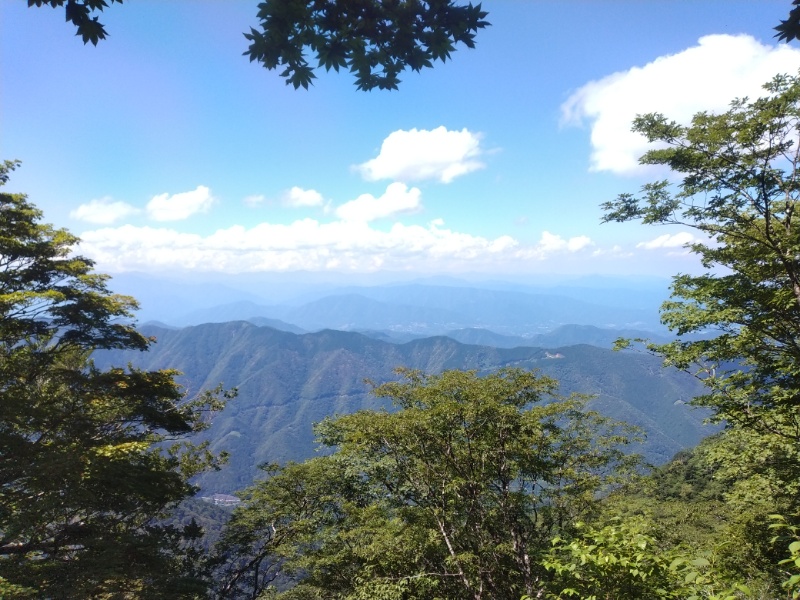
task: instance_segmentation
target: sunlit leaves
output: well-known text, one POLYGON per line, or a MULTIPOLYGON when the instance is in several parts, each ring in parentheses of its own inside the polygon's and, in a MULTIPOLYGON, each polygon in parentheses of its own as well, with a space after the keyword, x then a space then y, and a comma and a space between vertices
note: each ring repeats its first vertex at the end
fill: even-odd
POLYGON ((474 372, 447 371, 437 376, 401 369, 402 380, 375 387, 375 395, 393 401, 397 412, 362 411, 323 421, 316 429, 320 441, 334 453, 273 471, 269 479, 249 489, 223 540, 223 587, 248 581, 247 593, 254 594, 270 585, 267 574, 277 569, 297 578, 299 584, 284 597, 293 598, 322 589, 345 598, 490 598, 514 600, 538 588, 545 573, 539 559, 547 550, 551 533, 568 531, 574 519, 593 512, 600 492, 609 490, 638 460, 621 452, 633 431, 583 408, 583 397, 559 397, 555 381, 527 371, 508 369, 482 376, 474 372))
POLYGON ((795 365, 800 363, 800 233, 798 219, 800 151, 800 79, 779 75, 766 85, 767 96, 754 100, 734 100, 729 110, 721 114, 697 113, 689 126, 678 125, 657 114, 637 117, 633 129, 661 147, 649 151, 640 159, 643 164, 667 166, 679 179, 676 185, 667 180, 646 184, 638 195, 625 194, 603 205, 606 221, 640 220, 647 224, 677 224, 697 229, 704 238, 687 248, 698 256, 709 273, 699 276, 681 275, 674 278, 671 300, 662 306, 662 321, 680 335, 699 333, 709 339, 652 347, 671 363, 687 368, 698 363, 698 373, 709 386, 709 393, 697 401, 716 409, 719 418, 756 426, 773 411, 786 411, 787 419, 800 396, 800 378, 795 365))

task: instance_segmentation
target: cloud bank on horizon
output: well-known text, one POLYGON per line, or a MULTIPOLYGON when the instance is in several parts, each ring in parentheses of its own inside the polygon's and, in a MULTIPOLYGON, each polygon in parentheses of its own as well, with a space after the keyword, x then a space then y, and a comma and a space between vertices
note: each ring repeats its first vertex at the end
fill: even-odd
POLYGON ((497 262, 524 272, 526 263, 583 252, 593 244, 585 235, 566 239, 545 231, 537 244, 524 247, 508 235, 490 239, 446 229, 442 220, 438 218, 424 226, 395 223, 386 231, 374 229, 364 220, 344 220, 322 223, 313 219, 302 219, 287 225, 261 223, 249 229, 239 226, 219 230, 207 236, 179 232, 173 229, 130 226, 97 229, 83 233, 79 250, 113 272, 134 271, 157 267, 167 270, 187 269, 236 273, 261 271, 324 270, 371 272, 378 270, 436 272, 446 267, 450 272, 497 272, 497 262))
MULTIPOLYGON (((450 129, 442 125, 432 129, 395 130, 386 136, 376 156, 351 168, 366 182, 390 180, 382 195, 365 193, 351 199, 326 200, 322 192, 297 185, 286 192, 276 203, 299 210, 312 210, 316 214, 284 223, 261 222, 250 226, 235 225, 204 236, 172 228, 127 224, 116 227, 109 226, 126 219, 144 218, 158 222, 187 220, 197 213, 211 211, 216 201, 209 187, 200 184, 195 190, 155 196, 142 208, 108 198, 86 202, 71 213, 74 218, 106 227, 83 232, 80 250, 108 271, 126 271, 153 267, 237 272, 303 270, 375 271, 379 269, 394 270, 521 272, 532 269, 544 262, 627 260, 660 252, 673 255, 696 240, 689 231, 670 233, 624 247, 617 243, 603 245, 584 234, 571 235, 543 230, 537 242, 524 244, 510 235, 486 236, 445 228, 444 220, 433 214, 427 225, 404 224, 401 217, 426 211, 422 198, 429 188, 409 186, 413 184, 446 185, 486 168, 482 132, 450 129)), ((630 124, 637 113, 657 111, 686 124, 698 110, 724 111, 733 97, 760 96, 761 86, 776 74, 800 69, 800 49, 768 46, 747 35, 711 35, 700 38, 696 46, 587 83, 572 93, 561 107, 563 125, 588 125, 590 132, 590 170, 630 176, 643 172, 636 159, 649 147, 642 137, 630 132, 630 124)), ((265 195, 251 195, 241 201, 253 208, 266 202, 265 195)))

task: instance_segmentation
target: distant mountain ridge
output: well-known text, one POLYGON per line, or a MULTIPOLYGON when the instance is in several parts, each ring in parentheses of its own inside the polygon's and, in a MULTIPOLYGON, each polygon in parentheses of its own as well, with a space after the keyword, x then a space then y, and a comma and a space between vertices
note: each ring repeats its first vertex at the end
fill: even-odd
POLYGON ((246 300, 193 311, 169 324, 184 325, 261 318, 275 319, 308 331, 316 331, 327 328, 342 330, 384 330, 426 335, 438 335, 455 330, 471 328, 488 329, 503 335, 528 336, 547 332, 566 324, 590 325, 608 328, 660 330, 657 311, 638 308, 606 306, 563 296, 468 288, 451 288, 428 286, 399 286, 391 288, 365 288, 358 293, 329 295, 300 305, 262 305, 246 300))
POLYGON ((665 343, 670 338, 647 331, 630 329, 612 329, 596 327, 591 325, 582 325, 570 324, 560 326, 548 333, 536 334, 526 337, 502 335, 486 329, 476 328, 461 329, 447 332, 445 335, 462 343, 492 346, 502 348, 511 348, 519 346, 533 346, 545 348, 583 344, 591 345, 603 348, 612 348, 616 340, 620 338, 645 338, 657 343, 665 343))
POLYGON ((239 395, 223 412, 215 416, 211 428, 202 434, 216 451, 227 450, 232 456, 230 464, 220 472, 203 475, 199 480, 205 491, 227 493, 248 485, 258 473, 256 465, 270 461, 303 460, 315 450, 311 425, 329 415, 387 407, 371 396, 365 378, 379 383, 396 377, 392 369, 402 366, 433 372, 455 368, 487 371, 507 366, 537 369, 560 380, 563 393, 578 392, 598 395, 590 405, 608 415, 646 428, 649 438, 643 449, 652 462, 665 462, 679 449, 693 445, 715 429, 703 425, 705 414, 686 405, 701 389, 696 379, 675 370, 662 370, 658 359, 646 354, 629 352, 621 353, 586 345, 564 347, 548 353, 562 358, 548 358, 545 349, 529 347, 503 348, 463 344, 444 336, 423 338, 402 344, 391 343, 351 332, 329 330, 299 335, 241 321, 188 327, 177 330, 143 326, 142 331, 159 339, 150 352, 103 352, 94 357, 99 366, 134 364, 149 369, 172 367, 184 372, 181 380, 191 394, 220 384, 239 388, 239 395))

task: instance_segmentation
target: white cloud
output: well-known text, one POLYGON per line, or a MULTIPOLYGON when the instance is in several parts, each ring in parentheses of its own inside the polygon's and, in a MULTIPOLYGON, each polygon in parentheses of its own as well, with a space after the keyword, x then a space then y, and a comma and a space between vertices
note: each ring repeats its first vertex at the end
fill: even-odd
POLYGON ((94 199, 85 204, 81 204, 78 208, 70 212, 70 217, 76 219, 96 224, 105 225, 109 225, 121 219, 139 212, 139 209, 127 203, 120 201, 114 201, 109 197, 104 197, 100 199, 94 199))
POLYGON ((335 213, 338 217, 346 221, 358 221, 367 222, 404 213, 415 212, 421 208, 421 191, 417 188, 409 188, 403 183, 396 182, 387 186, 385 193, 378 198, 368 194, 363 194, 351 201, 345 203, 336 208, 335 213))
POLYGON ((661 112, 672 120, 687 124, 698 111, 721 112, 727 110, 731 101, 738 97, 760 98, 766 92, 760 87, 778 73, 795 74, 800 66, 800 50, 786 44, 775 46, 764 45, 748 35, 709 35, 699 39, 697 45, 676 54, 660 57, 642 67, 635 67, 586 84, 575 92, 562 106, 563 122, 570 124, 580 124, 587 121, 591 124, 591 170, 608 171, 621 174, 631 174, 642 168, 637 159, 649 148, 645 138, 630 131, 633 120, 638 113, 661 112))
POLYGON ((294 207, 312 207, 322 205, 324 201, 323 197, 320 193, 313 189, 305 190, 300 187, 294 186, 285 194, 284 199, 285 204, 294 207))
POLYGON ((248 195, 243 199, 243 203, 247 206, 254 207, 258 206, 262 204, 266 201, 266 197, 263 195, 257 194, 259 195, 248 195))
POLYGON ((578 236, 566 239, 557 234, 553 234, 547 231, 543 231, 537 244, 528 248, 523 251, 524 255, 528 258, 541 260, 558 253, 575 253, 595 244, 588 236, 578 236))
POLYGON ((638 243, 635 247, 649 250, 663 248, 673 248, 682 247, 687 244, 697 241, 694 235, 688 232, 680 232, 675 234, 664 234, 650 241, 638 243))
POLYGON ((374 228, 364 220, 344 220, 322 222, 312 219, 302 219, 286 225, 262 223, 248 229, 239 225, 217 231, 208 236, 180 233, 170 228, 136 227, 128 225, 83 232, 79 251, 96 260, 100 269, 115 272, 130 270, 185 269, 232 272, 281 271, 291 270, 372 272, 379 269, 422 272, 520 272, 539 268, 548 261, 571 257, 581 261, 592 255, 581 251, 594 244, 583 235, 567 239, 546 232, 538 244, 526 247, 508 235, 491 238, 450 230, 440 218, 424 226, 395 223, 387 231, 374 228))
POLYGON ((623 249, 622 246, 616 244, 606 248, 597 248, 592 253, 592 257, 605 257, 628 258, 633 257, 634 253, 623 249))
POLYGON ((465 128, 460 131, 449 131, 443 125, 433 130, 398 130, 393 132, 383 141, 379 156, 355 167, 369 181, 388 179, 406 182, 433 180, 448 184, 457 177, 482 168, 484 164, 478 160, 482 152, 480 145, 480 135, 469 131, 465 128))
POLYGON ((214 199, 208 187, 200 185, 193 191, 170 195, 166 193, 155 196, 149 201, 146 207, 148 216, 155 221, 170 221, 183 220, 196 213, 208 211, 213 203, 214 199))

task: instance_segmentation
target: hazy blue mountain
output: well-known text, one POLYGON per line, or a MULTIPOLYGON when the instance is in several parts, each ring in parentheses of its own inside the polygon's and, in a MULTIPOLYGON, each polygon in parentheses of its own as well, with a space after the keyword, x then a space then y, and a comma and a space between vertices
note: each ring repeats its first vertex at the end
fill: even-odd
POLYGON ((131 295, 139 302, 140 308, 137 314, 139 321, 159 321, 173 325, 184 325, 183 316, 188 312, 235 301, 263 302, 262 298, 258 295, 217 282, 194 281, 183 276, 161 277, 136 273, 116 274, 109 283, 109 287, 116 293, 131 295))
MULTIPOLYGON (((503 348, 511 348, 521 346, 551 348, 568 345, 587 344, 610 349, 619 338, 640 339, 647 339, 655 343, 664 343, 673 338, 649 331, 630 329, 617 329, 601 328, 589 325, 579 325, 571 324, 560 326, 550 332, 525 336, 503 335, 487 329, 473 327, 447 331, 442 334, 464 344, 482 345, 503 348)), ((357 332, 369 337, 393 343, 404 343, 427 336, 399 331, 379 330, 357 330, 357 332)), ((249 320, 257 324, 268 324, 249 320)))
POLYGON ((182 326, 209 323, 219 323, 233 321, 245 321, 255 318, 280 320, 274 316, 281 311, 278 307, 261 304, 250 300, 240 300, 240 301, 225 303, 197 309, 187 312, 176 319, 176 323, 182 326))
MULTIPOLYGON (((617 305, 605 305, 598 303, 588 289, 584 298, 579 299, 550 293, 530 293, 469 287, 439 286, 413 284, 360 288, 357 295, 393 305, 415 306, 443 311, 461 320, 455 322, 464 327, 479 327, 493 330, 506 335, 517 335, 551 329, 563 324, 577 323, 602 327, 660 329, 656 305, 650 309, 617 305)), ((317 307, 328 298, 317 301, 317 307)))
POLYGON ((356 329, 354 332, 359 333, 367 337, 392 343, 404 343, 429 336, 423 334, 389 330, 356 329))
POLYGON ((470 318, 456 310, 399 301, 380 301, 361 295, 349 294, 345 295, 328 296, 298 307, 292 307, 281 313, 284 319, 312 330, 328 328, 342 330, 368 329, 377 330, 383 329, 425 333, 438 333, 452 324, 468 322, 470 318))
POLYGON ((324 329, 390 331, 430 335, 441 335, 454 330, 472 328, 486 329, 505 335, 529 337, 534 334, 544 333, 566 324, 591 325, 604 328, 656 330, 660 329, 657 312, 643 309, 607 306, 561 296, 467 288, 453 288, 422 286, 397 286, 389 288, 364 288, 364 294, 349 294, 328 296, 300 305, 263 305, 249 301, 240 301, 193 311, 176 320, 181 325, 261 318, 277 319, 309 331, 324 329))
POLYGON ((182 382, 191 394, 220 384, 239 388, 239 397, 213 419, 212 427, 203 434, 215 450, 228 450, 233 454, 230 464, 220 472, 204 475, 199 482, 208 492, 229 492, 249 484, 257 474, 257 464, 273 461, 301 460, 315 451, 311 425, 329 415, 386 406, 370 396, 366 378, 378 383, 397 377, 392 370, 400 365, 432 372, 453 368, 490 370, 509 365, 537 369, 560 380, 564 393, 576 391, 597 394, 592 406, 613 417, 643 426, 650 434, 644 450, 651 461, 664 462, 678 450, 695 444, 711 430, 702 424, 704 414, 685 405, 700 390, 697 380, 678 371, 661 369, 658 359, 643 353, 618 353, 586 345, 567 347, 549 351, 527 347, 502 349, 461 343, 446 337, 429 337, 399 345, 350 332, 328 330, 300 335, 242 322, 192 326, 178 330, 144 327, 144 334, 156 336, 158 341, 149 353, 119 352, 98 354, 95 358, 99 366, 135 364, 149 369, 171 367, 183 372, 182 382))
POLYGON ((512 348, 520 346, 535 346, 536 344, 532 341, 536 336, 525 337, 519 336, 503 335, 487 329, 475 327, 469 327, 445 332, 445 336, 465 344, 469 344, 489 346, 500 348, 512 348))
POLYGON ((166 324, 159 321, 153 320, 152 321, 148 321, 141 326, 146 327, 153 327, 167 329, 178 329, 181 327, 166 324))
POLYGON ((631 339, 642 338, 648 339, 655 343, 665 343, 671 338, 653 332, 633 329, 615 329, 601 328, 589 325, 568 324, 557 328, 549 332, 532 336, 533 345, 551 348, 553 347, 582 344, 587 344, 605 348, 612 348, 616 340, 620 338, 627 338, 631 339))
POLYGON ((298 334, 308 333, 308 331, 304 329, 278 319, 274 319, 263 317, 252 317, 245 320, 259 327, 263 327, 264 326, 273 328, 282 331, 298 334))
POLYGON ((658 321, 658 306, 667 296, 666 281, 618 278, 555 278, 551 276, 514 282, 484 281, 439 277, 404 283, 387 283, 384 277, 367 279, 347 276, 293 273, 275 274, 208 275, 206 280, 181 276, 155 278, 140 274, 115 275, 110 284, 113 291, 132 295, 141 301, 139 321, 158 321, 175 326, 258 318, 275 319, 305 330, 328 328, 377 331, 396 332, 431 335, 458 329, 483 328, 503 335, 529 337, 568 324, 592 325, 602 328, 631 328, 658 332, 663 330, 658 321))
POLYGON ((620 338, 645 338, 657 343, 666 342, 669 338, 648 331, 628 329, 617 329, 601 328, 590 325, 569 324, 560 326, 549 332, 540 334, 534 334, 526 337, 502 335, 487 329, 475 328, 469 328, 450 331, 444 334, 462 343, 492 346, 503 348, 511 348, 519 346, 533 346, 547 348, 551 348, 570 345, 587 344, 605 348, 612 348, 616 340, 620 338))

